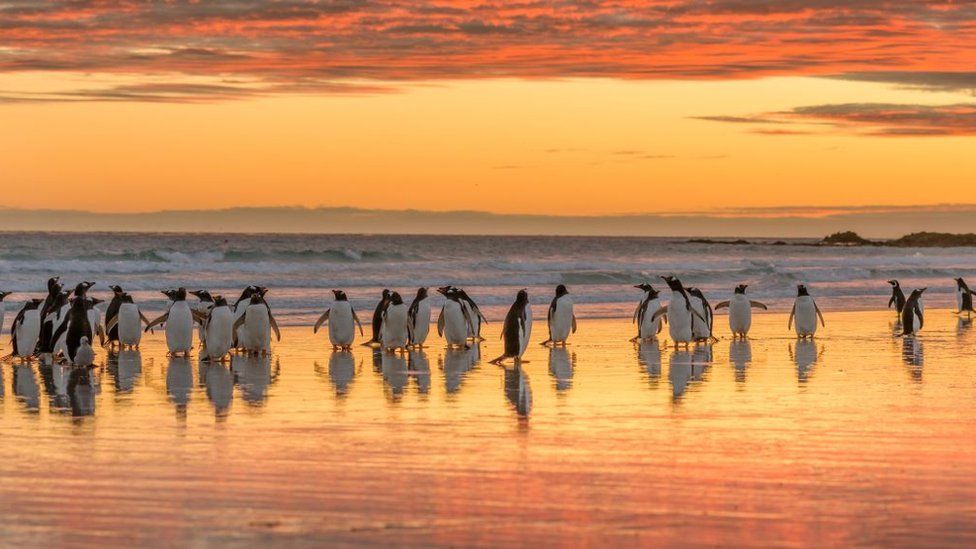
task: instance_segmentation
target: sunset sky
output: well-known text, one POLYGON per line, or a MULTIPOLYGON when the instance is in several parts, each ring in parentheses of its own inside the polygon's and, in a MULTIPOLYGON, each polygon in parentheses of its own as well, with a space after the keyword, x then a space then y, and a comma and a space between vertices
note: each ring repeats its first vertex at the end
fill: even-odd
POLYGON ((717 212, 737 208, 791 209, 798 206, 967 204, 976 200, 976 1, 787 0, 510 2, 354 1, 48 2, 0 0, 0 207, 131 211, 259 206, 349 206, 374 209, 483 210, 491 212, 588 215, 649 212, 717 212))

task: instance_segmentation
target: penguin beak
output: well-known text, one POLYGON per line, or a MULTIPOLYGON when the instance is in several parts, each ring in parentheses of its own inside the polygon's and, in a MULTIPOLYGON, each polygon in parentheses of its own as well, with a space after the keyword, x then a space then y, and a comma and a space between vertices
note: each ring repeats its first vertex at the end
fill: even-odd
POLYGON ((919 292, 920 294, 926 291, 927 289, 927 287, 919 289, 919 292))

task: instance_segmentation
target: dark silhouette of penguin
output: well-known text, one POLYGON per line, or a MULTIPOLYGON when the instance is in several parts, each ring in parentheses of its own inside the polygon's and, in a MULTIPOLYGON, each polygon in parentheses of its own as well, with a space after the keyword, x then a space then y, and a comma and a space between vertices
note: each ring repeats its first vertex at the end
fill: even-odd
POLYGON ((906 298, 898 280, 889 280, 888 282, 892 287, 892 295, 888 302, 888 306, 889 310, 893 305, 899 318, 905 308, 906 298))
POLYGON ((371 339, 361 345, 366 346, 376 346, 380 345, 382 325, 383 321, 383 314, 389 305, 392 293, 389 289, 383 289, 381 299, 374 310, 371 326, 372 330, 371 339))
POLYGON ((106 308, 105 321, 106 326, 112 325, 112 328, 108 330, 107 337, 107 341, 110 346, 119 341, 118 329, 118 320, 116 320, 120 308, 123 302, 123 297, 126 295, 121 286, 117 285, 108 286, 113 292, 113 296, 106 308))
POLYGON ((521 363, 521 357, 525 351, 531 334, 532 321, 531 310, 529 305, 527 291, 523 289, 518 292, 515 301, 507 313, 502 330, 502 337, 504 344, 504 353, 490 362, 495 365, 508 358, 515 359, 516 364, 521 363))
MULTIPOLYGON (((66 334, 65 344, 68 352, 68 359, 74 364, 82 366, 90 365, 93 355, 87 357, 87 352, 82 352, 86 344, 90 352, 93 338, 92 328, 89 321, 86 301, 85 297, 77 297, 77 292, 69 310, 67 316, 53 334, 53 340, 57 341, 62 334, 66 334)), ((86 288, 80 292, 81 296, 85 295, 86 288)))
POLYGON ((975 312, 973 306, 973 291, 971 291, 963 278, 956 278, 957 286, 957 305, 958 309, 957 314, 966 313, 968 318, 975 312))
POLYGON ((916 334, 924 327, 924 321, 923 308, 921 304, 921 295, 927 288, 921 288, 913 291, 907 299, 903 309, 901 318, 903 331, 901 336, 907 336, 916 334))

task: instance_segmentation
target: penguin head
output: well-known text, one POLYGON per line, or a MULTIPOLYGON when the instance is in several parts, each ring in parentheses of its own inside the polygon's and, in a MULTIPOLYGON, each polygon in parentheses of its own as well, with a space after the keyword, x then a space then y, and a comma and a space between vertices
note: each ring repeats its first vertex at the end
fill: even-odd
POLYGON ((215 300, 210 293, 206 290, 196 290, 194 291, 189 291, 188 293, 198 298, 202 302, 212 302, 215 300))
POLYGON ((43 299, 35 298, 30 298, 25 304, 24 309, 26 310, 37 309, 44 301, 43 299))
POLYGON ((737 294, 744 294, 746 293, 746 289, 748 286, 748 284, 740 284, 735 288, 734 293, 737 294))
POLYGON ((87 303, 88 308, 92 308, 103 302, 104 300, 92 297, 86 300, 86 305, 87 303))
POLYGON ((437 288, 437 292, 443 294, 441 295, 446 295, 452 288, 452 286, 448 285, 440 287, 437 288))
POLYGON ((384 288, 382 292, 382 299, 385 300, 389 300, 391 297, 391 290, 384 288))
POLYGON ((897 288, 899 287, 899 283, 897 280, 891 279, 893 280, 888 280, 887 283, 891 285, 893 288, 897 288))
POLYGON ((524 304, 528 302, 528 298, 527 289, 523 288, 517 293, 516 300, 516 304, 524 304))
POLYGON ((215 307, 228 306, 228 302, 227 301, 223 296, 218 294, 213 296, 214 304, 215 307))
POLYGON ((696 297, 705 302, 705 297, 699 288, 696 287, 686 288, 687 293, 692 296, 696 297))
POLYGON ((347 296, 344 291, 334 289, 332 291, 334 295, 336 301, 346 301, 348 300, 347 296))
POLYGON ((960 278, 954 278, 957 283, 957 288, 960 289, 964 289, 968 288, 968 287, 963 278, 959 277, 960 278))
POLYGON ((661 276, 671 290, 675 291, 679 291, 683 290, 683 286, 679 279, 673 276, 669 275, 667 276, 661 276))
POLYGON ((91 288, 96 283, 84 281, 86 282, 78 283, 74 290, 75 297, 85 297, 86 294, 89 288, 91 288))
POLYGON ((404 303, 401 296, 398 292, 394 291, 390 293, 389 298, 391 305, 400 305, 404 303))
POLYGON ((569 293, 565 285, 561 284, 560 284, 556 287, 555 292, 555 296, 558 298, 566 295, 569 293))
POLYGON ((645 292, 651 292, 654 290, 652 286, 648 283, 645 282, 634 286, 635 288, 640 289, 645 292))
POLYGON ((117 285, 112 285, 108 287, 114 292, 115 296, 120 296, 124 294, 124 292, 121 286, 117 285))
POLYGON ((259 293, 254 293, 250 298, 250 304, 261 304, 263 301, 263 295, 259 293))
POLYGON ((2 302, 7 296, 11 295, 12 292, 6 291, 0 291, 0 302, 2 302))
POLYGON ((58 292, 63 288, 63 284, 61 284, 59 275, 49 279, 47 283, 49 294, 54 294, 58 292))
POLYGON ((809 294, 807 289, 805 285, 801 284, 797 286, 797 296, 808 296, 809 294))
POLYGON ((911 297, 915 298, 919 298, 923 292, 927 290, 927 288, 919 288, 921 289, 916 289, 912 291, 911 297))
POLYGON ((132 296, 130 294, 122 292, 119 298, 122 303, 134 303, 132 296))
POLYGON ((420 287, 417 291, 416 298, 417 300, 421 300, 427 298, 428 296, 428 288, 426 287, 420 287))
POLYGON ((258 287, 258 294, 262 297, 263 297, 267 294, 269 290, 267 287, 261 286, 262 287, 258 287))

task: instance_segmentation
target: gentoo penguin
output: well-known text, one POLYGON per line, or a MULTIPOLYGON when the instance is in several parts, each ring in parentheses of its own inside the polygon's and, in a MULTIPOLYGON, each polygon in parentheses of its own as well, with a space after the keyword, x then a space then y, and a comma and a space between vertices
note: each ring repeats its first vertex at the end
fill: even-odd
POLYGON ((50 338, 56 326, 55 319, 61 310, 63 305, 67 303, 67 295, 62 296, 63 285, 60 281, 60 277, 52 277, 47 282, 48 293, 44 300, 40 308, 39 316, 40 322, 40 331, 37 352, 40 354, 53 353, 55 342, 50 338))
POLYGON ((363 328, 355 312, 344 291, 340 290, 332 290, 335 299, 331 307, 320 316, 313 328, 313 334, 317 332, 324 323, 328 322, 329 332, 329 338, 334 350, 342 349, 350 351, 355 337, 355 327, 358 326, 360 335, 363 336, 363 328))
POLYGON ((101 320, 101 313, 97 306, 99 304, 103 302, 103 300, 96 298, 87 298, 85 301, 88 318, 94 335, 98 337, 100 345, 104 347, 106 340, 106 335, 104 327, 101 320))
POLYGON ((560 284, 556 287, 555 296, 551 302, 547 314, 549 337, 542 345, 552 344, 565 346, 570 333, 576 333, 577 323, 574 313, 574 303, 565 285, 560 284))
POLYGON ((462 347, 467 348, 466 342, 468 335, 472 329, 472 320, 467 308, 462 303, 458 289, 448 286, 438 288, 438 292, 444 295, 446 299, 439 314, 437 322, 438 335, 443 336, 447 342, 448 348, 462 347))
POLYGON ((119 297, 119 306, 114 317, 106 325, 106 331, 110 334, 114 332, 121 349, 138 349, 140 344, 143 331, 143 323, 147 326, 151 323, 139 309, 129 294, 123 292, 119 297))
MULTIPOLYGON (((106 308, 105 315, 105 325, 108 326, 118 314, 122 301, 123 296, 126 295, 121 286, 117 285, 108 286, 113 292, 113 296, 106 308)), ((114 343, 119 341, 119 337, 118 333, 119 327, 119 323, 116 319, 112 329, 107 329, 107 340, 110 347, 114 343)))
POLYGON ((633 342, 655 340, 662 327, 662 323, 660 318, 654 318, 654 315, 661 307, 659 296, 659 292, 647 283, 633 286, 644 291, 644 296, 640 302, 634 314, 634 321, 638 327, 638 335, 630 340, 633 342))
POLYGON ((380 345, 381 337, 381 332, 383 317, 383 313, 389 304, 391 295, 390 289, 383 289, 381 299, 374 310, 371 325, 372 330, 371 339, 361 345, 375 347, 380 345))
POLYGON ((698 314, 692 320, 692 329, 694 338, 699 341, 705 341, 711 339, 715 339, 713 336, 713 323, 714 317, 712 308, 700 289, 693 287, 687 289, 694 311, 698 314))
POLYGON ((963 278, 956 278, 957 286, 956 296, 957 300, 957 314, 966 313, 969 318, 975 311, 973 305, 973 291, 971 291, 963 278))
MULTIPOLYGON (((199 302, 192 309, 199 314, 194 316, 198 318, 206 318, 209 311, 214 305, 214 297, 206 290, 198 290, 194 291, 189 291, 188 293, 198 298, 199 302)), ((201 345, 203 345, 205 341, 205 330, 203 325, 201 322, 198 326, 198 339, 201 345)))
POLYGON ((735 289, 731 300, 718 303, 714 308, 717 310, 728 307, 729 311, 728 321, 733 338, 746 338, 751 327, 752 313, 752 308, 760 308, 764 310, 768 310, 767 306, 761 302, 750 300, 746 295, 747 284, 739 284, 735 289))
POLYGON ((470 326, 470 332, 467 338, 478 341, 483 341, 484 339, 481 335, 481 328, 482 324, 487 324, 487 320, 480 310, 478 306, 470 296, 462 288, 456 288, 462 306, 466 309, 471 321, 470 326))
POLYGON ((241 330, 241 340, 247 353, 256 355, 265 355, 270 352, 271 334, 273 329, 277 341, 280 341, 280 332, 269 306, 264 298, 267 289, 262 288, 252 295, 243 315, 234 322, 234 332, 241 330))
POLYGON ((168 311, 148 324, 144 330, 147 332, 155 326, 165 323, 165 333, 168 350, 168 354, 172 356, 181 353, 187 357, 193 346, 193 315, 190 307, 186 300, 187 292, 183 287, 173 290, 166 290, 161 292, 171 299, 168 311))
POLYGON ((431 311, 428 295, 428 287, 420 287, 408 310, 408 326, 409 330, 410 346, 416 348, 423 348, 425 342, 429 334, 431 311))
MULTIPOLYGON (((91 325, 91 318, 88 312, 89 306, 87 292, 96 283, 84 281, 78 284, 73 291, 74 297, 70 298, 69 302, 63 305, 60 312, 57 317, 56 326, 60 326, 69 314, 75 301, 81 300, 83 304, 86 316, 89 320, 88 324, 91 334, 88 335, 89 344, 92 344, 94 340, 94 326, 91 325)), ((60 354, 65 356, 69 356, 67 340, 67 331, 59 337, 52 337, 54 355, 60 354)))
POLYGON ((892 308, 893 305, 899 318, 900 318, 906 302, 906 298, 901 288, 898 280, 889 280, 887 281, 892 287, 892 295, 888 303, 888 308, 892 308))
POLYGON ((490 362, 494 364, 499 364, 508 357, 514 359, 516 364, 521 364, 521 358, 525 351, 531 334, 532 316, 526 288, 518 292, 515 301, 507 313, 503 326, 501 336, 504 342, 504 353, 490 362))
POLYGON ((667 283, 672 293, 669 304, 662 307, 653 315, 652 320, 656 320, 660 317, 666 315, 669 326, 669 334, 676 350, 680 342, 687 346, 694 338, 692 323, 694 317, 705 323, 705 318, 692 307, 692 301, 680 280, 673 276, 662 276, 661 278, 667 283))
MULTIPOLYGON (((233 306, 235 323, 243 316, 250 303, 250 300, 253 295, 261 290, 260 287, 253 285, 248 285, 242 292, 239 298, 235 302, 233 306)), ((243 346, 241 329, 234 331, 234 344, 235 348, 240 348, 243 346)))
POLYGON ((809 294, 807 288, 803 285, 797 285, 797 296, 790 314, 788 325, 788 329, 793 327, 794 320, 795 318, 795 329, 799 338, 804 339, 808 337, 812 338, 815 334, 817 330, 817 319, 819 318, 821 325, 825 326, 823 316, 814 299, 809 294))
POLYGON ((80 297, 77 291, 66 318, 61 323, 53 334, 52 339, 57 342, 63 334, 65 338, 65 349, 68 360, 75 366, 90 366, 94 360, 94 354, 91 344, 93 337, 93 330, 89 321, 85 295, 85 291, 81 290, 80 297))
POLYGON ((922 294, 927 288, 922 288, 913 290, 906 302, 903 308, 901 322, 903 331, 901 336, 907 336, 916 334, 921 330, 924 324, 924 320, 923 307, 921 303, 922 294))
POLYGON ((223 361, 233 347, 234 315, 224 297, 218 295, 213 297, 212 306, 204 313, 196 313, 202 317, 201 326, 203 330, 203 345, 202 352, 206 361, 223 361))
POLYGON ((382 315, 381 338, 382 348, 388 351, 405 351, 409 341, 408 318, 408 307, 403 301, 399 293, 395 291, 391 293, 389 303, 382 315))
POLYGON ((6 291, 0 291, 0 333, 2 333, 4 325, 5 309, 6 305, 4 301, 7 296, 11 295, 12 292, 6 291))
POLYGON ((11 335, 12 351, 11 355, 23 359, 30 359, 34 354, 40 332, 40 313, 39 308, 45 300, 35 298, 27 301, 15 317, 11 327, 11 335))

